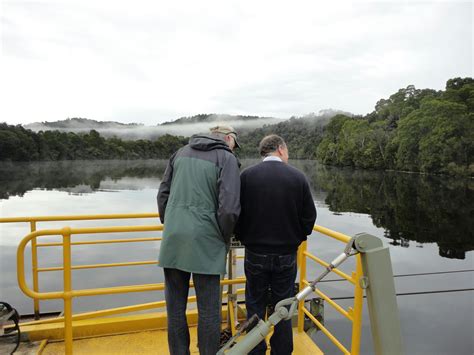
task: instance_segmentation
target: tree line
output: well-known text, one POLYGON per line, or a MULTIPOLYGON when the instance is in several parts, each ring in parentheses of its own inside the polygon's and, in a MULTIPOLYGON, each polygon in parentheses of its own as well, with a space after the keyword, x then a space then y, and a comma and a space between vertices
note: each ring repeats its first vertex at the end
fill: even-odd
MULTIPOLYGON (((293 117, 286 121, 242 133, 238 138, 242 148, 237 154, 244 158, 258 156, 258 143, 266 134, 275 133, 280 135, 287 141, 292 159, 315 159, 327 165, 346 166, 368 169, 395 170, 474 176, 474 164, 472 160, 474 155, 474 80, 470 78, 454 78, 447 81, 445 90, 417 89, 411 85, 376 103, 374 111, 364 116, 337 115, 332 118, 313 116, 293 117)), ((187 143, 187 138, 168 135, 162 136, 153 141, 147 140, 128 141, 117 138, 105 138, 93 130, 86 134, 78 134, 70 132, 48 131, 35 133, 20 126, 11 126, 4 123, 0 125, 0 160, 23 161, 45 160, 49 161, 62 160, 168 158, 176 150, 187 143)), ((193 120, 207 120, 209 115, 196 115, 193 120)), ((252 116, 242 117, 250 120, 252 116)))
POLYGON ((13 126, 0 122, 0 161, 39 161, 77 160, 120 159, 167 159, 175 151, 187 143, 188 139, 180 136, 164 135, 153 141, 145 140, 126 141, 119 138, 104 138, 97 131, 93 130, 85 134, 78 134, 71 132, 49 131, 41 131, 37 133, 24 128, 20 125, 13 126))
POLYGON ((378 101, 373 112, 363 117, 350 117, 339 115, 333 118, 325 128, 323 138, 316 150, 316 158, 324 164, 376 169, 388 169, 457 175, 474 175, 474 80, 470 78, 455 78, 447 81, 446 90, 438 91, 427 89, 420 90, 411 85, 384 99, 378 101))

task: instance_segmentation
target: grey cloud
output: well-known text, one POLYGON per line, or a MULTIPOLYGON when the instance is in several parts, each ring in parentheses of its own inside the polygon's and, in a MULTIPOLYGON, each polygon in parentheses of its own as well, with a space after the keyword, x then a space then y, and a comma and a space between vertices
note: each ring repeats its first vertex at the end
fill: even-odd
MULTIPOLYGON (((259 114, 278 114, 286 116, 308 112, 326 107, 332 107, 360 114, 371 112, 375 104, 380 98, 387 97, 401 88, 412 84, 420 88, 428 87, 442 90, 446 81, 455 76, 472 76, 472 14, 465 4, 436 4, 431 9, 434 13, 425 11, 430 4, 411 4, 397 5, 369 3, 356 12, 357 18, 349 21, 368 27, 370 34, 370 41, 365 32, 360 35, 346 32, 340 43, 328 43, 315 41, 295 42, 289 49, 288 62, 296 62, 292 56, 304 55, 311 64, 305 68, 304 72, 298 72, 299 67, 274 75, 269 81, 250 84, 222 93, 214 98, 220 108, 233 107, 237 110, 259 114), (395 23, 397 11, 406 15, 405 22, 395 23)), ((343 24, 344 19, 333 18, 333 22, 343 24)))
MULTIPOLYGON (((236 4, 214 4, 215 13, 209 14, 205 10, 206 4, 184 7, 174 4, 141 7, 119 4, 107 7, 91 3, 29 2, 4 2, 5 13, 1 18, 4 29, 2 44, 6 55, 32 59, 46 59, 57 54, 86 53, 89 57, 84 61, 85 71, 95 72, 90 80, 106 90, 109 85, 136 85, 136 96, 143 95, 148 99, 138 100, 132 96, 124 105, 142 105, 152 109, 123 110, 119 104, 109 110, 102 108, 94 112, 112 112, 107 119, 121 118, 136 122, 159 122, 174 117, 197 114, 194 110, 196 103, 190 103, 185 96, 193 94, 184 90, 182 99, 164 103, 143 91, 155 87, 164 92, 168 86, 185 85, 196 86, 195 82, 188 83, 190 71, 180 70, 179 65, 204 69, 192 79, 203 83, 203 98, 206 111, 287 117, 331 107, 362 114, 372 111, 377 100, 411 84, 421 88, 442 89, 447 79, 457 76, 472 76, 473 51, 472 2, 425 2, 417 3, 403 2, 366 2, 335 8, 319 5, 297 9, 293 7, 285 14, 279 6, 266 10, 263 5, 250 8, 236 4), (253 69, 262 74, 260 79, 250 73, 245 86, 229 74, 230 80, 222 83, 227 72, 254 73, 253 69), (228 63, 228 68, 200 65, 203 63, 228 63), (256 67, 265 59, 270 69, 262 64, 259 71, 256 67), (169 78, 163 76, 169 65, 169 78), (191 47, 188 54, 183 48, 187 45, 191 47), (32 29, 24 24, 32 24, 38 27, 32 29), (168 109, 155 115, 163 106, 168 109), (195 42, 187 43, 191 35, 195 42), (205 82, 207 78, 215 87, 205 82)), ((52 85, 48 91, 56 92, 52 85)))
POLYGON ((221 108, 232 107, 238 112, 251 112, 255 114, 282 117, 289 117, 293 115, 301 115, 329 107, 357 113, 368 113, 361 112, 361 107, 347 105, 352 100, 346 95, 354 94, 359 88, 349 80, 350 72, 345 76, 335 75, 328 69, 326 72, 316 71, 307 73, 285 74, 268 82, 258 83, 241 87, 232 91, 225 92, 214 99, 221 108))

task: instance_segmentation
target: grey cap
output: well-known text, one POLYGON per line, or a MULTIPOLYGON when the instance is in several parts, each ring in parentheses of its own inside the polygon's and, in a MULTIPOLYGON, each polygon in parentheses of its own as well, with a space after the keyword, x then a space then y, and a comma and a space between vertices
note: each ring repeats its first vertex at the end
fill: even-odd
POLYGON ((233 128, 233 127, 226 125, 220 125, 218 126, 217 126, 210 128, 211 133, 219 133, 232 136, 234 138, 236 145, 236 147, 240 148, 240 144, 238 142, 237 138, 237 134, 233 128))

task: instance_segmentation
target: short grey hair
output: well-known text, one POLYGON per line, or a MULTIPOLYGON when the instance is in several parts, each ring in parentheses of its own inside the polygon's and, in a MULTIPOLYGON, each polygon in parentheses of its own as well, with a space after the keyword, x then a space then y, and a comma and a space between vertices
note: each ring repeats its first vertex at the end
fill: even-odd
POLYGON ((225 141, 226 134, 219 132, 211 132, 211 136, 218 138, 225 141))
POLYGON ((269 154, 274 152, 281 146, 286 147, 286 144, 283 138, 275 134, 273 134, 264 137, 259 144, 259 149, 260 155, 264 157, 269 155, 269 154))

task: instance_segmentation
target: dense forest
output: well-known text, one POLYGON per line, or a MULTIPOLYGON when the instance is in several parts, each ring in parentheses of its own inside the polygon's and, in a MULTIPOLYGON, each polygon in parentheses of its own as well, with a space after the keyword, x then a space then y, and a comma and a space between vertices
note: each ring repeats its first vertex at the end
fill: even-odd
POLYGON ((373 112, 363 117, 349 117, 341 115, 334 117, 325 128, 323 138, 316 150, 316 158, 325 164, 377 169, 389 169, 435 173, 474 175, 474 80, 470 78, 456 78, 447 81, 445 92, 426 89, 420 90, 412 86, 400 90, 386 99, 378 101, 373 112))
MULTIPOLYGON (((376 103, 374 111, 364 116, 352 116, 348 114, 339 114, 333 117, 310 115, 298 118, 294 117, 276 124, 268 124, 260 128, 244 132, 239 137, 242 148, 237 154, 241 157, 256 157, 258 143, 266 134, 275 133, 284 137, 288 144, 291 158, 316 159, 325 164, 370 169, 398 170, 474 176, 474 80, 470 78, 455 78, 447 81, 445 90, 417 89, 411 85, 376 103)), ((0 160, 19 161, 51 160, 167 158, 177 149, 187 143, 187 138, 169 135, 164 135, 152 140, 123 140, 119 138, 105 138, 92 129, 89 133, 79 133, 52 131, 41 131, 36 133, 21 126, 12 126, 0 123, 0 160)), ((179 123, 183 124, 209 121, 212 115, 199 115, 182 119, 179 123)), ((241 116, 242 120, 253 120, 255 116, 241 116)))
POLYGON ((126 141, 118 138, 104 138, 97 131, 93 130, 85 134, 78 134, 71 132, 49 131, 41 131, 37 133, 19 126, 11 126, 4 123, 0 125, 0 160, 23 161, 83 160, 114 159, 168 158, 176 150, 188 142, 187 138, 168 135, 164 135, 153 141, 145 140, 126 141))

